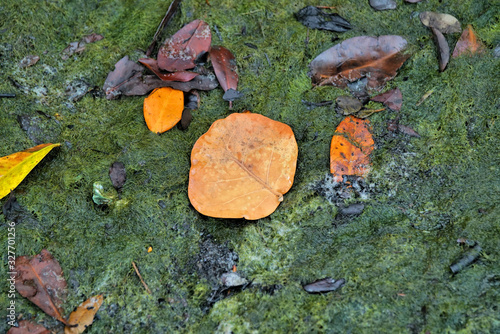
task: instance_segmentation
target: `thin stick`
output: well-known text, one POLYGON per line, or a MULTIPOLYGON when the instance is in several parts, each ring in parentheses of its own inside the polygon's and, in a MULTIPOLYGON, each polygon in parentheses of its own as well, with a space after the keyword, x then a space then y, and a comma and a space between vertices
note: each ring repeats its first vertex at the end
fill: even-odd
POLYGON ((159 25, 156 32, 155 32, 152 43, 149 46, 146 53, 146 57, 150 57, 156 45, 159 36, 161 32, 168 23, 172 17, 175 13, 179 5, 182 0, 173 0, 168 9, 165 15, 159 25))
POLYGON ((152 294, 151 290, 149 288, 143 279, 134 261, 132 261, 132 264, 134 268, 136 273, 140 279, 141 282, 149 294, 152 294))
POLYGON ((0 98, 15 98, 16 96, 15 94, 11 93, 0 93, 0 98))

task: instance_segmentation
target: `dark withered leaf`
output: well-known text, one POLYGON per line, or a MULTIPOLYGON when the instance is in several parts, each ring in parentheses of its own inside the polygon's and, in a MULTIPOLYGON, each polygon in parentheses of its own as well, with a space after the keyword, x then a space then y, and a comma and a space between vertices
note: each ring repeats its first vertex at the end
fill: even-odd
POLYGON ((233 54, 226 48, 221 46, 213 46, 210 50, 210 59, 212 63, 213 68, 219 82, 224 91, 231 89, 237 90, 238 80, 237 68, 235 58, 233 54))
POLYGON ((423 1, 421 0, 405 0, 405 2, 410 3, 417 3, 423 1))
POLYGON ((304 290, 309 293, 323 293, 337 290, 345 284, 345 279, 342 278, 337 280, 327 277, 328 278, 321 279, 307 285, 303 286, 304 290))
POLYGON ((194 68, 198 59, 205 53, 209 51, 211 42, 211 33, 208 24, 200 20, 193 20, 165 41, 164 45, 159 50, 157 59, 159 68, 172 72, 194 68))
POLYGON ((420 136, 416 131, 409 127, 401 124, 397 124, 398 129, 400 132, 410 136, 419 138, 420 136))
MULTIPOLYGON (((143 67, 135 62, 132 61, 126 56, 121 59, 115 64, 115 69, 111 72, 108 75, 103 86, 104 91, 107 99, 114 99, 123 94, 127 96, 126 92, 130 90, 130 87, 140 84, 142 75, 143 67)), ((143 93, 146 94, 147 92, 143 93)))
POLYGON ((189 126, 191 122, 193 117, 192 116, 191 109, 186 107, 187 108, 184 108, 181 119, 182 120, 178 123, 181 130, 186 130, 189 126))
POLYGON ((111 166, 109 170, 109 176, 113 185, 114 188, 118 190, 122 188, 126 181, 126 172, 124 164, 121 162, 114 162, 111 166))
POLYGON ((324 12, 320 9, 314 6, 307 6, 295 14, 297 20, 301 23, 307 27, 314 29, 319 29, 332 31, 337 32, 344 32, 349 30, 352 28, 350 23, 339 15, 335 13, 328 14, 324 12))
POLYGON ((378 95, 371 98, 372 101, 380 102, 382 103, 387 107, 391 109, 396 111, 400 111, 402 106, 402 94, 400 89, 399 88, 395 88, 383 93, 378 95))
POLYGON ((156 60, 152 58, 141 58, 137 61, 145 66, 155 74, 163 81, 175 81, 186 82, 191 80, 200 74, 198 73, 186 71, 168 72, 164 72, 160 69, 156 60))
POLYGON ((393 0, 370 0, 369 2, 371 7, 378 11, 387 10, 391 10, 396 9, 397 5, 395 1, 393 0))
POLYGON ((444 36, 441 32, 441 31, 435 28, 431 28, 436 43, 438 48, 439 68, 439 69, 442 73, 445 70, 448 63, 449 62, 450 52, 449 46, 444 36))
POLYGON ((35 323, 31 321, 25 320, 20 320, 19 322, 19 326, 17 327, 11 327, 7 333, 8 334, 49 334, 52 333, 43 326, 43 325, 35 323))
POLYGON ((367 77, 367 89, 380 89, 384 87, 386 82, 396 76, 397 71, 410 56, 410 54, 406 53, 407 42, 403 37, 394 35, 379 36, 381 37, 360 36, 348 39, 334 46, 317 56, 309 65, 313 84, 321 86, 326 85, 332 85, 344 88, 350 83, 365 77, 367 77))
POLYGON ((211 73, 204 75, 200 74, 192 80, 187 82, 169 81, 163 81, 155 76, 149 75, 145 75, 142 81, 146 88, 150 90, 143 94, 133 94, 136 95, 143 95, 155 88, 162 87, 169 87, 186 92, 188 92, 194 89, 199 90, 203 90, 205 91, 215 89, 218 85, 217 78, 212 74, 211 73))
POLYGON ((233 101, 242 97, 243 95, 243 93, 234 89, 231 88, 227 90, 223 96, 223 99, 226 101, 233 101))

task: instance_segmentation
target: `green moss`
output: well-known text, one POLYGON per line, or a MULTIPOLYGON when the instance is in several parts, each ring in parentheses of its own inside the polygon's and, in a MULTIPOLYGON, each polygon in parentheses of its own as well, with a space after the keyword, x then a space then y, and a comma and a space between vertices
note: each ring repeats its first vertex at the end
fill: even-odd
MULTIPOLYGON (((254 222, 216 219, 201 216, 190 206, 187 191, 190 151, 195 141, 215 121, 231 113, 220 89, 201 93, 201 103, 188 130, 173 129, 159 136, 148 131, 142 116, 143 97, 129 97, 113 101, 87 95, 77 102, 69 101, 65 88, 76 79, 100 88, 115 63, 127 53, 135 60, 147 46, 168 4, 161 1, 20 1, 0 5, 4 19, 0 24, 0 92, 16 92, 16 99, 0 99, 0 157, 35 145, 16 122, 19 115, 38 116, 42 129, 61 129, 56 139, 63 145, 36 167, 15 191, 20 205, 35 218, 20 221, 16 229, 16 255, 34 255, 45 247, 59 260, 69 285, 66 314, 87 297, 102 292, 106 299, 97 319, 87 333, 232 332, 236 333, 313 332, 406 332, 414 333, 443 332, 481 333, 499 331, 498 300, 499 224, 499 105, 498 58, 493 58, 492 50, 500 41, 498 4, 486 0, 457 2, 431 0, 415 4, 399 3, 396 11, 374 12, 365 0, 329 2, 355 27, 342 35, 308 29, 296 21, 292 14, 312 1, 210 1, 210 7, 203 1, 185 0, 164 34, 163 38, 193 19, 203 19, 212 26, 213 42, 229 48, 236 56, 244 98, 234 102, 234 111, 247 109, 291 125, 300 149, 294 185, 274 214, 254 222), (329 106, 310 109, 301 101, 318 102, 333 99, 349 91, 332 87, 312 87, 307 74, 309 62, 318 54, 343 39, 363 35, 399 34, 407 38, 413 54, 387 88, 400 87, 404 97, 402 112, 383 111, 370 117, 376 142, 371 171, 365 185, 368 192, 363 213, 357 217, 339 216, 337 207, 315 190, 328 172, 330 139, 342 117, 329 106), (246 290, 219 301, 204 313, 212 288, 197 272, 199 243, 210 233, 218 244, 226 242, 239 254, 238 271, 254 283, 246 290), (427 10, 451 13, 464 24, 472 24, 489 50, 480 56, 452 58, 445 72, 439 74, 436 49, 430 31, 419 22, 417 12, 427 10), (91 200, 94 181, 112 190, 107 170, 114 161, 124 162, 128 179, 119 195, 130 204, 113 208, 99 207, 91 200), (462 256, 467 248, 456 243, 459 237, 477 241, 484 248, 479 260, 453 277, 448 267, 462 256), (346 278, 346 285, 336 292, 311 296, 302 290, 302 284, 326 277, 346 278), (62 61, 61 52, 69 44, 94 31, 105 36, 104 40, 88 45, 83 53, 62 61), (418 131, 421 139, 387 131, 387 121, 398 117, 400 123, 418 131), (22 70, 16 65, 27 54, 40 55, 39 63, 22 70), (134 260, 153 294, 148 295, 130 264, 134 260), (434 91, 420 106, 415 104, 430 89, 434 91), (23 91, 13 87, 8 77, 27 88, 23 91), (216 25, 223 40, 214 31, 216 25)), ((49 328, 57 328, 57 323, 24 298, 16 298, 17 312, 43 321, 49 328)), ((7 305, 7 286, 3 283, 0 304, 7 305)), ((6 227, 3 223, 0 244, 6 245, 6 227)), ((451 49, 460 35, 447 36, 451 49)), ((6 277, 6 268, 1 266, 0 275, 6 277)))

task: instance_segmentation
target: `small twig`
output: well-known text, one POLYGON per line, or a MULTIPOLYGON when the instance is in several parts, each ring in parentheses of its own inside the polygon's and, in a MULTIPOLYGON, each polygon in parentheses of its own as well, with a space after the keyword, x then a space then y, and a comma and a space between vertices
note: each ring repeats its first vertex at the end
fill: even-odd
POLYGON ((149 288, 143 279, 134 261, 132 261, 132 264, 136 273, 140 279, 141 282, 146 290, 149 294, 152 294, 151 290, 149 288))
POLYGON ((434 88, 430 90, 425 93, 416 104, 417 107, 422 103, 434 92, 434 88))
POLYGON ((218 29, 217 25, 214 24, 213 27, 220 41, 223 42, 223 39, 221 34, 218 29))
POLYGON ((154 35, 152 43, 149 46, 146 52, 146 57, 150 57, 156 45, 159 36, 161 32, 168 23, 172 17, 175 13, 179 5, 182 0, 173 0, 168 9, 165 15, 159 25, 154 35))
POLYGON ((16 96, 15 94, 11 93, 0 93, 0 98, 15 98, 16 96))
POLYGON ((337 7, 333 6, 315 6, 316 8, 321 9, 334 9, 337 7))

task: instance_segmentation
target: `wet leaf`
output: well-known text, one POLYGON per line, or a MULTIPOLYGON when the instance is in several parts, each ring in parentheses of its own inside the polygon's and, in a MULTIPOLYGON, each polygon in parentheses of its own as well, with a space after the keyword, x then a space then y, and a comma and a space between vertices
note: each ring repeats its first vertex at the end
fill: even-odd
POLYGON ((91 34, 83 37, 80 41, 76 42, 72 42, 62 51, 63 55, 62 54, 62 59, 65 60, 69 59, 69 57, 75 53, 80 53, 84 51, 86 47, 86 44, 93 43, 101 40, 105 37, 104 36, 97 34, 93 33, 91 34))
POLYGON ((369 121, 356 118, 352 116, 348 116, 339 124, 332 139, 330 154, 330 170, 333 175, 336 182, 341 182, 344 175, 355 175, 364 177, 369 172, 370 166, 369 156, 374 148, 374 142, 371 134, 371 130, 369 121))
POLYGON ((396 9, 397 5, 395 1, 393 0, 370 0, 369 3, 371 7, 378 11, 387 10, 391 10, 396 9))
POLYGON ((378 95, 371 98, 372 101, 380 102, 382 103, 387 107, 391 109, 396 111, 400 111, 402 106, 402 94, 399 88, 395 88, 383 93, 378 95))
POLYGON ((401 124, 398 124, 398 129, 400 132, 410 136, 420 138, 420 136, 416 131, 409 127, 401 124))
POLYGON ((150 58, 142 58, 138 60, 138 61, 145 66, 155 74, 163 81, 175 81, 186 82, 191 80, 200 74, 198 73, 186 71, 170 72, 162 72, 158 65, 157 60, 150 58))
POLYGON ((234 56, 227 48, 220 46, 213 46, 210 51, 210 59, 213 65, 214 71, 221 86, 225 92, 229 89, 237 90, 238 80, 237 67, 236 62, 234 56))
POLYGON ((208 131, 198 139, 192 150, 188 194, 191 202, 195 209, 204 215, 221 218, 244 218, 253 220, 268 216, 275 211, 279 204, 283 200, 283 196, 292 186, 295 173, 298 150, 293 132, 288 125, 270 119, 261 115, 248 112, 239 114, 235 112, 224 119, 214 122, 208 131))
POLYGON ((441 31, 435 28, 431 28, 433 34, 437 45, 438 46, 439 69, 442 73, 444 71, 449 61, 450 53, 449 45, 448 44, 444 36, 441 32, 441 31))
POLYGON ((26 320, 21 320, 18 327, 11 327, 7 333, 8 334, 49 334, 52 333, 43 326, 44 325, 34 323, 30 321, 26 320))
POLYGON ((159 134, 164 132, 172 128, 180 121, 184 107, 184 93, 181 91, 173 89, 169 87, 162 87, 154 90, 144 101, 144 118, 149 129, 153 132, 159 134))
POLYGON ((170 87, 174 89, 183 91, 184 92, 188 92, 194 89, 199 90, 210 90, 214 89, 219 86, 216 78, 213 74, 209 74, 205 75, 201 74, 191 80, 186 82, 170 81, 163 81, 155 76, 150 75, 146 75, 143 77, 141 79, 138 86, 134 86, 132 90, 128 91, 126 95, 144 95, 156 88, 163 87, 170 87))
MULTIPOLYGON (((103 86, 107 99, 114 99, 123 94, 128 95, 127 93, 142 83, 142 77, 143 67, 135 62, 129 60, 128 56, 125 56, 115 64, 115 69, 111 72, 108 75, 103 86)), ((145 95, 148 91, 144 92, 146 93, 136 95, 145 95)))
POLYGON ((194 20, 182 28, 168 39, 165 42, 163 46, 159 50, 157 59, 159 68, 170 72, 181 71, 193 68, 196 66, 196 62, 200 56, 209 51, 211 42, 211 33, 208 24, 200 20, 194 20))
POLYGON ((460 38, 456 44, 453 52, 452 57, 455 58, 463 54, 468 54, 470 55, 483 52, 485 48, 483 44, 478 40, 476 35, 471 25, 469 25, 464 30, 460 38))
POLYGON ((103 295, 97 295, 90 298, 84 302, 79 305, 70 315, 67 322, 68 323, 64 331, 65 334, 79 334, 84 332, 87 327, 91 325, 96 314, 102 304, 103 300, 103 295))
POLYGON ((421 12, 419 16, 422 23, 426 26, 430 28, 434 28, 445 34, 461 32, 460 22, 453 16, 448 14, 432 12, 430 11, 424 11, 426 12, 421 12))
POLYGON ((19 67, 24 68, 26 68, 31 66, 37 63, 40 59, 40 57, 36 55, 29 55, 25 57, 19 62, 19 67))
POLYGON ((314 6, 307 6, 295 14, 296 19, 305 26, 309 28, 316 29, 320 29, 332 31, 337 32, 343 32, 347 31, 351 29, 350 23, 339 15, 335 13, 329 14, 314 6))
POLYGON ((62 274, 62 270, 58 262, 47 250, 43 249, 41 253, 31 258, 24 256, 16 257, 15 270, 17 273, 15 279, 15 286, 18 292, 24 297, 28 299, 43 310, 47 314, 66 324, 62 314, 62 303, 66 295, 66 282, 62 274))
POLYGON ((113 185, 114 188, 118 190, 122 188, 125 183, 126 179, 126 172, 124 164, 121 162, 114 162, 111 166, 109 170, 109 176, 113 185))
POLYGON ((391 35, 377 37, 361 36, 348 39, 336 45, 317 56, 310 64, 310 73, 313 83, 320 86, 327 85, 332 85, 344 88, 350 83, 365 77, 367 78, 367 87, 370 89, 382 89, 385 83, 396 75, 398 70, 410 55, 405 53, 407 43, 405 39, 399 36, 391 35))
POLYGON ((8 156, 0 157, 0 199, 9 194, 11 190, 15 189, 37 164, 55 147, 61 146, 58 143, 54 144, 49 143, 47 144, 42 144, 20 152, 14 153, 8 156))
POLYGON ((304 290, 309 293, 323 293, 337 290, 345 284, 345 279, 340 279, 336 280, 329 277, 323 279, 321 279, 303 286, 304 290))
POLYGON ((363 119, 367 118, 373 114, 385 110, 385 108, 382 108, 378 109, 363 109, 355 113, 353 113, 353 116, 363 119))
POLYGON ((357 112, 362 109, 363 105, 361 101, 356 98, 349 96, 340 96, 336 98, 336 111, 340 113, 345 116, 350 115, 357 112))
POLYGON ((417 3, 423 1, 421 0, 405 0, 405 2, 410 3, 417 3))

